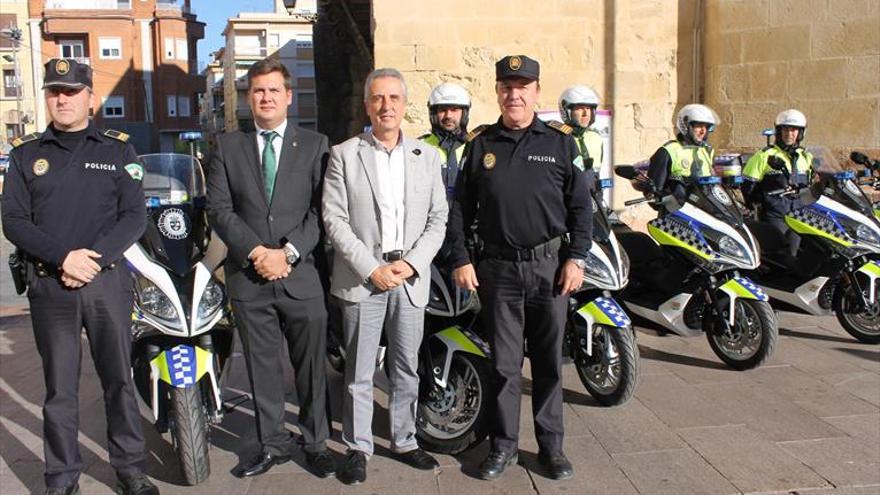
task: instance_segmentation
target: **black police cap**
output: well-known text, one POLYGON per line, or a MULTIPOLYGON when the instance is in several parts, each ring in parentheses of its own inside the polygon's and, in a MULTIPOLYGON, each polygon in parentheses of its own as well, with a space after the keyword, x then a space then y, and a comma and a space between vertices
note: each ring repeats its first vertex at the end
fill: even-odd
POLYGON ((74 59, 59 58, 61 59, 50 59, 45 65, 45 75, 43 89, 51 87, 64 87, 77 89, 86 87, 93 88, 92 75, 92 70, 89 65, 81 63, 74 59))
POLYGON ((500 80, 512 77, 519 77, 531 80, 539 80, 540 65, 537 61, 524 55, 511 55, 503 58, 496 63, 496 80, 500 80))

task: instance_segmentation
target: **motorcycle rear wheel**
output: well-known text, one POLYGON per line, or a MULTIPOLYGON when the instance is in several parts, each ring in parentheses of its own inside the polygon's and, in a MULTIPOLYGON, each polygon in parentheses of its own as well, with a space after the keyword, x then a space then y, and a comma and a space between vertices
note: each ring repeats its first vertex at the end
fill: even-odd
POLYGON ((170 429, 175 450, 177 454, 182 473, 187 484, 193 486, 207 480, 210 474, 210 466, 208 432, 209 427, 200 389, 198 385, 185 388, 171 388, 170 393, 171 398, 170 429))
POLYGON ((629 328, 617 328, 598 325, 593 330, 592 355, 586 355, 586 347, 579 342, 576 343, 575 364, 578 375, 582 383, 589 393, 603 406, 615 406, 625 404, 634 394, 638 379, 639 357, 633 330, 629 328))
POLYGON ((778 336, 778 324, 776 316, 768 302, 746 299, 737 299, 735 305, 735 324, 730 333, 726 334, 719 328, 718 315, 707 306, 703 319, 703 327, 711 348, 720 359, 735 370, 746 370, 756 368, 765 362, 773 353, 778 336))
MULTIPOLYGON (((838 285, 835 292, 832 304, 837 319, 846 332, 861 342, 871 344, 880 344, 880 301, 876 301, 871 307, 861 308, 851 285, 846 287, 838 285)), ((880 291, 879 283, 875 291, 880 291)))
MULTIPOLYGON (((444 454, 454 455, 464 451, 482 441, 487 435, 487 424, 492 400, 489 379, 489 360, 465 353, 454 353, 446 386, 441 392, 442 397, 419 397, 416 426, 416 432, 419 445, 427 450, 444 454)), ((422 377, 426 380, 431 377, 422 377)))

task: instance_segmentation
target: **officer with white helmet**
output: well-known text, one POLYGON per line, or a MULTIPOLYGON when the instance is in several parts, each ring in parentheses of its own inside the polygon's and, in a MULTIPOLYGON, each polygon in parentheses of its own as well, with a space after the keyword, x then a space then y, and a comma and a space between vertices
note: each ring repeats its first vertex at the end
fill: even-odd
POLYGON ((598 175, 603 159, 603 142, 600 133, 595 129, 591 127, 595 121, 597 107, 600 102, 598 94, 591 88, 581 85, 577 85, 566 88, 561 94, 558 101, 560 115, 564 122, 574 128, 573 135, 583 159, 592 158, 594 171, 598 175))
POLYGON ((758 218, 772 225, 785 235, 792 255, 796 255, 800 242, 800 237, 788 228, 784 221, 785 215, 802 206, 798 196, 784 196, 767 193, 791 187, 802 187, 809 184, 812 168, 813 155, 800 146, 806 132, 807 123, 805 115, 796 109, 789 109, 781 112, 776 116, 774 145, 766 147, 751 157, 744 168, 743 197, 750 208, 758 210, 758 218), (785 170, 771 166, 771 162, 781 160, 785 170))
POLYGON ((447 190, 447 198, 451 201, 464 149, 467 132, 467 126, 471 101, 470 96, 464 88, 456 84, 450 83, 444 83, 435 87, 430 93, 427 105, 429 112, 431 127, 431 132, 418 137, 433 146, 440 152, 443 169, 442 174, 447 190))
POLYGON ((653 181, 658 190, 671 193, 682 202, 686 196, 687 184, 694 179, 713 175, 714 149, 707 142, 709 136, 719 121, 717 115, 710 107, 700 104, 687 104, 679 111, 675 119, 676 139, 668 142, 658 149, 651 158, 648 173, 649 178, 653 181))

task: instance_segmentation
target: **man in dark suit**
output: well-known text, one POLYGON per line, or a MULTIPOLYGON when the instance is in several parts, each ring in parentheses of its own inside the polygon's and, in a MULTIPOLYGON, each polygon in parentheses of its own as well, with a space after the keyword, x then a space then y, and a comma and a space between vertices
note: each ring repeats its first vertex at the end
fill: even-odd
POLYGON ((208 179, 208 210, 210 223, 229 248, 225 265, 226 281, 240 334, 254 400, 257 435, 262 451, 254 458, 241 464, 232 474, 241 477, 258 475, 291 458, 291 437, 284 427, 285 400, 282 362, 278 350, 286 342, 295 374, 296 389, 299 400, 299 426, 308 465, 319 477, 334 475, 334 462, 324 446, 329 434, 326 406, 326 382, 324 361, 327 316, 322 288, 313 253, 321 238, 320 215, 323 165, 327 159, 328 143, 326 136, 295 127, 286 120, 287 108, 292 103, 291 76, 278 59, 266 59, 253 64, 248 72, 248 99, 254 118, 256 132, 231 132, 219 137, 208 179))

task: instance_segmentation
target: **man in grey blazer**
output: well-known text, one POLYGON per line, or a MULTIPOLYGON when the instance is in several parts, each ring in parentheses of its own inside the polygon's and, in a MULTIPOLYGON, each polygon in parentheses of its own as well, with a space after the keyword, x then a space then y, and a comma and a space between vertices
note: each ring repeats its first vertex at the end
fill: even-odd
POLYGON ((307 464, 320 477, 331 476, 336 470, 325 445, 329 432, 326 408, 325 354, 326 350, 326 313, 323 291, 313 253, 320 240, 320 202, 322 171, 329 145, 325 136, 297 127, 287 121, 287 108, 292 101, 291 76, 278 59, 266 59, 253 64, 248 72, 248 101, 253 112, 256 132, 231 132, 219 137, 207 183, 208 214, 211 225, 229 248, 225 267, 226 281, 241 339, 255 406, 255 417, 261 452, 235 469, 233 474, 239 477, 256 476, 291 458, 291 435, 285 430, 285 396, 282 361, 278 350, 286 344, 294 373, 299 407, 299 423, 307 464))
POLYGON ((372 130, 333 147, 324 180, 323 215, 326 232, 334 250, 330 292, 341 301, 346 355, 343 439, 349 450, 337 477, 346 484, 356 484, 366 480, 366 461, 374 453, 371 427, 373 407, 373 378, 379 341, 384 326, 388 342, 386 359, 391 384, 389 401, 391 448, 399 460, 419 469, 431 470, 439 466, 435 459, 417 446, 415 424, 418 394, 418 351, 422 338, 425 306, 428 301, 432 260, 444 240, 448 209, 438 153, 426 143, 404 137, 400 127, 406 104, 406 86, 402 75, 395 69, 377 69, 368 76, 365 85, 365 106, 372 125, 372 130))

